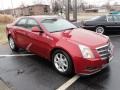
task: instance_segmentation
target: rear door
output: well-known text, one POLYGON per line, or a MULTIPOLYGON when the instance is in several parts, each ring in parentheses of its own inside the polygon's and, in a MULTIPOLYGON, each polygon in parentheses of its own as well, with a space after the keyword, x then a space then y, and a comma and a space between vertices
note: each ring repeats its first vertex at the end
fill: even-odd
POLYGON ((15 35, 16 39, 15 37, 17 43, 19 47, 24 48, 26 48, 28 44, 28 38, 26 36, 27 31, 26 33, 27 30, 26 29, 27 18, 21 18, 15 25, 14 30, 15 28, 15 35))
POLYGON ((113 17, 115 25, 115 29, 118 30, 119 30, 120 26, 120 15, 113 15, 113 17))
POLYGON ((111 29, 109 30, 116 28, 116 25, 114 21, 113 15, 108 15, 107 17, 107 21, 106 25, 107 29, 111 29))

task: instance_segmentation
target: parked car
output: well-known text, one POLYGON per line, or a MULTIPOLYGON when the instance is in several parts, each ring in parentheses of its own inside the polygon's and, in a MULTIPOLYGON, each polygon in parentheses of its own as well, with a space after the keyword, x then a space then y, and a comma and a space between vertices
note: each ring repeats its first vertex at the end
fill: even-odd
POLYGON ((117 15, 115 14, 120 15, 120 12, 118 11, 113 11, 108 14, 114 14, 117 15))
POLYGON ((28 51, 36 54, 52 62, 56 70, 62 74, 67 75, 74 73, 85 75, 90 75, 96 73, 100 71, 107 66, 112 57, 112 50, 113 52, 112 44, 107 36, 103 35, 90 31, 85 30, 81 28, 78 28, 67 20, 54 16, 26 16, 20 18, 11 24, 6 26, 7 35, 9 43, 10 48, 14 51, 16 51, 20 48, 22 48, 28 51))
POLYGON ((86 29, 92 30, 98 33, 105 33, 105 31, 116 31, 120 29, 120 15, 111 14, 111 15, 96 16, 96 17, 83 21, 81 26, 86 29))

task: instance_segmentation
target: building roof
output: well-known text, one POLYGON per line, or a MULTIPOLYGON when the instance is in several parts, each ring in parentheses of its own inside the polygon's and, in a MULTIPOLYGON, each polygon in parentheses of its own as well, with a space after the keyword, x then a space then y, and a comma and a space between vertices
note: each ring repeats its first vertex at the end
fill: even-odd
MULTIPOLYGON (((38 6, 49 6, 51 5, 41 4, 33 4, 35 5, 31 5, 22 7, 13 8, 16 9, 18 9, 31 7, 38 6)), ((10 10, 14 10, 12 9, 5 9, 3 10, 0 11, 10 10)))
POLYGON ((40 19, 44 19, 57 18, 62 18, 62 17, 55 15, 34 15, 32 16, 22 16, 21 18, 27 17, 31 18, 40 19))

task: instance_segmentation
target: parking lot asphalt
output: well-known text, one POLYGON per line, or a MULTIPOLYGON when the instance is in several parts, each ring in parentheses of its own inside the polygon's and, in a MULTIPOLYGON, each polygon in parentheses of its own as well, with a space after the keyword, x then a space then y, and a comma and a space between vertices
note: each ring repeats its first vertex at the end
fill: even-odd
MULTIPOLYGON (((54 90, 56 89, 62 85, 71 78, 72 78, 72 76, 68 77, 60 75, 59 73, 54 70, 51 63, 35 55, 31 55, 27 56, 28 53, 22 50, 18 53, 12 52, 9 47, 7 43, 3 45, 0 45, 0 77, 3 82, 10 88, 11 88, 15 90, 54 90), (26 56, 22 56, 22 55, 22 54, 26 54, 26 56), (21 56, 15 56, 16 55, 20 54, 21 56), (14 56, 8 56, 9 55, 14 55, 14 56)), ((75 83, 70 86, 67 90, 119 90, 120 84, 120 69, 120 36, 112 36, 111 39, 112 42, 115 47, 114 48, 114 57, 112 61, 107 68, 100 72, 94 75, 90 76, 83 76, 78 79, 75 83)))
MULTIPOLYGON (((34 55, 35 56, 21 56, 5 57, 7 56, 0 57, 0 76, 8 86, 8 87, 13 88, 14 86, 15 90, 55 90, 57 88, 70 78, 71 77, 65 77, 57 73, 52 66, 53 65, 49 62, 39 57, 34 55)), ((0 55, 6 55, 10 54, 10 55, 14 54, 14 55, 19 53, 13 53, 12 53, 8 46, 9 45, 1 45, 0 48, 0 55)), ((23 53, 27 53, 26 54, 28 53, 24 52, 23 53)), ((21 54, 22 52, 20 53, 21 54)))

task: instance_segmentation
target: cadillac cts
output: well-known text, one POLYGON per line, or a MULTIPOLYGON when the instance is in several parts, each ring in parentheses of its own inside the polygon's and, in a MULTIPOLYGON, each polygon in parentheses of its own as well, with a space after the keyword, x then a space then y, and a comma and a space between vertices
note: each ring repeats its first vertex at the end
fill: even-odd
POLYGON ((81 28, 78 28, 68 21, 59 17, 55 16, 26 16, 18 19, 14 22, 11 24, 7 25, 6 30, 10 48, 14 51, 16 51, 20 48, 22 48, 28 51, 36 54, 52 62, 56 70, 62 74, 67 75, 74 73, 79 74, 86 75, 90 75, 98 72, 105 68, 111 60, 112 56, 113 46, 108 37, 94 32, 85 30, 81 28))

